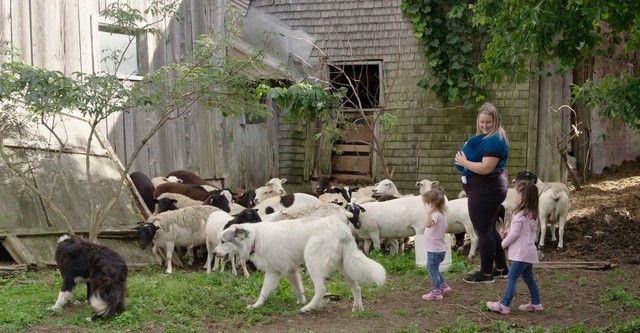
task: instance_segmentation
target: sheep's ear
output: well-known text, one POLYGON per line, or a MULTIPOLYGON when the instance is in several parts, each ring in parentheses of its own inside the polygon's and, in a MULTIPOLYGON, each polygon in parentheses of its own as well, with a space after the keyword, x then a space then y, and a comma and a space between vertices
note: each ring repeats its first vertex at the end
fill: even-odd
POLYGON ((432 183, 431 181, 432 185, 438 185, 439 183, 439 181, 432 181, 432 183))
POLYGON ((359 208, 361 212, 366 212, 366 209, 365 211, 364 207, 361 206, 356 204, 359 208))
POLYGON ((280 180, 282 184, 286 183, 287 181, 287 179, 285 178, 281 178, 280 180))
POLYGON ((172 204, 176 204, 177 202, 177 200, 175 199, 170 199, 170 201, 172 204))
POLYGON ((315 176, 310 176, 309 179, 311 181, 318 181, 319 179, 319 177, 315 176))

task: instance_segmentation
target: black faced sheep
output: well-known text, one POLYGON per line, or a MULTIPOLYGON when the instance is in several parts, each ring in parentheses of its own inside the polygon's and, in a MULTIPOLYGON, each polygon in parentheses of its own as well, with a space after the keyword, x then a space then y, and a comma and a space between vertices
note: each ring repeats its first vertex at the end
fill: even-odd
POLYGON ((175 246, 187 247, 189 258, 189 266, 193 263, 195 257, 193 252, 193 248, 205 244, 205 225, 207 218, 216 210, 212 206, 204 205, 200 206, 193 206, 173 211, 169 211, 156 215, 150 217, 146 223, 139 225, 135 227, 140 236, 139 243, 140 248, 144 250, 149 243, 153 242, 154 244, 152 252, 158 261, 162 264, 162 258, 159 253, 159 249, 166 249, 166 259, 167 263, 166 274, 172 274, 172 257, 175 246))

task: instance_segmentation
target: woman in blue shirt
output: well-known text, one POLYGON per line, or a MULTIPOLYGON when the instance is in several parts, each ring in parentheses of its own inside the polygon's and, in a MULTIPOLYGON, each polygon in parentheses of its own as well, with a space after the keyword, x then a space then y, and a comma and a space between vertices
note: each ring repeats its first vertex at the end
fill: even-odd
POLYGON ((462 172, 462 184, 468 198, 469 213, 473 225, 477 233, 481 263, 480 271, 472 274, 463 280, 469 283, 491 283, 495 281, 494 276, 506 277, 508 273, 506 262, 505 253, 501 246, 502 240, 496 228, 498 207, 505 199, 508 186, 508 174, 505 168, 509 150, 506 134, 501 125, 501 118, 494 105, 485 102, 480 108, 477 118, 477 134, 470 138, 456 155, 455 160, 456 168, 462 172))

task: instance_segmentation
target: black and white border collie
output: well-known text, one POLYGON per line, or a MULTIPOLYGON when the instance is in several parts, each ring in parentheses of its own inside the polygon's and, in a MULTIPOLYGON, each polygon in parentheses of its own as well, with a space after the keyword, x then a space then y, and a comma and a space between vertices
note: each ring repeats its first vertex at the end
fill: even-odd
POLYGON ((63 281, 61 290, 55 304, 49 309, 60 309, 69 301, 73 299, 72 291, 77 283, 87 282, 87 299, 96 312, 93 316, 86 319, 91 321, 101 318, 105 318, 122 313, 125 309, 126 283, 128 270, 124 259, 119 254, 107 247, 91 243, 78 236, 64 235, 58 239, 55 257, 63 281))

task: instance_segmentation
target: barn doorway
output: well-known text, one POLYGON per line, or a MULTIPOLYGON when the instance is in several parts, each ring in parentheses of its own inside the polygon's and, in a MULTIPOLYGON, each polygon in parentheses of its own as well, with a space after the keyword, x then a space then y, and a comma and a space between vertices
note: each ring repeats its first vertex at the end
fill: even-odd
POLYGON ((337 89, 342 87, 347 89, 343 108, 344 122, 336 124, 342 131, 342 135, 334 141, 331 157, 331 175, 342 183, 353 184, 371 184, 373 180, 373 153, 372 146, 374 134, 372 127, 367 124, 373 114, 381 109, 382 95, 381 83, 382 63, 379 59, 366 61, 335 64, 329 65, 329 77, 332 86, 337 89))

